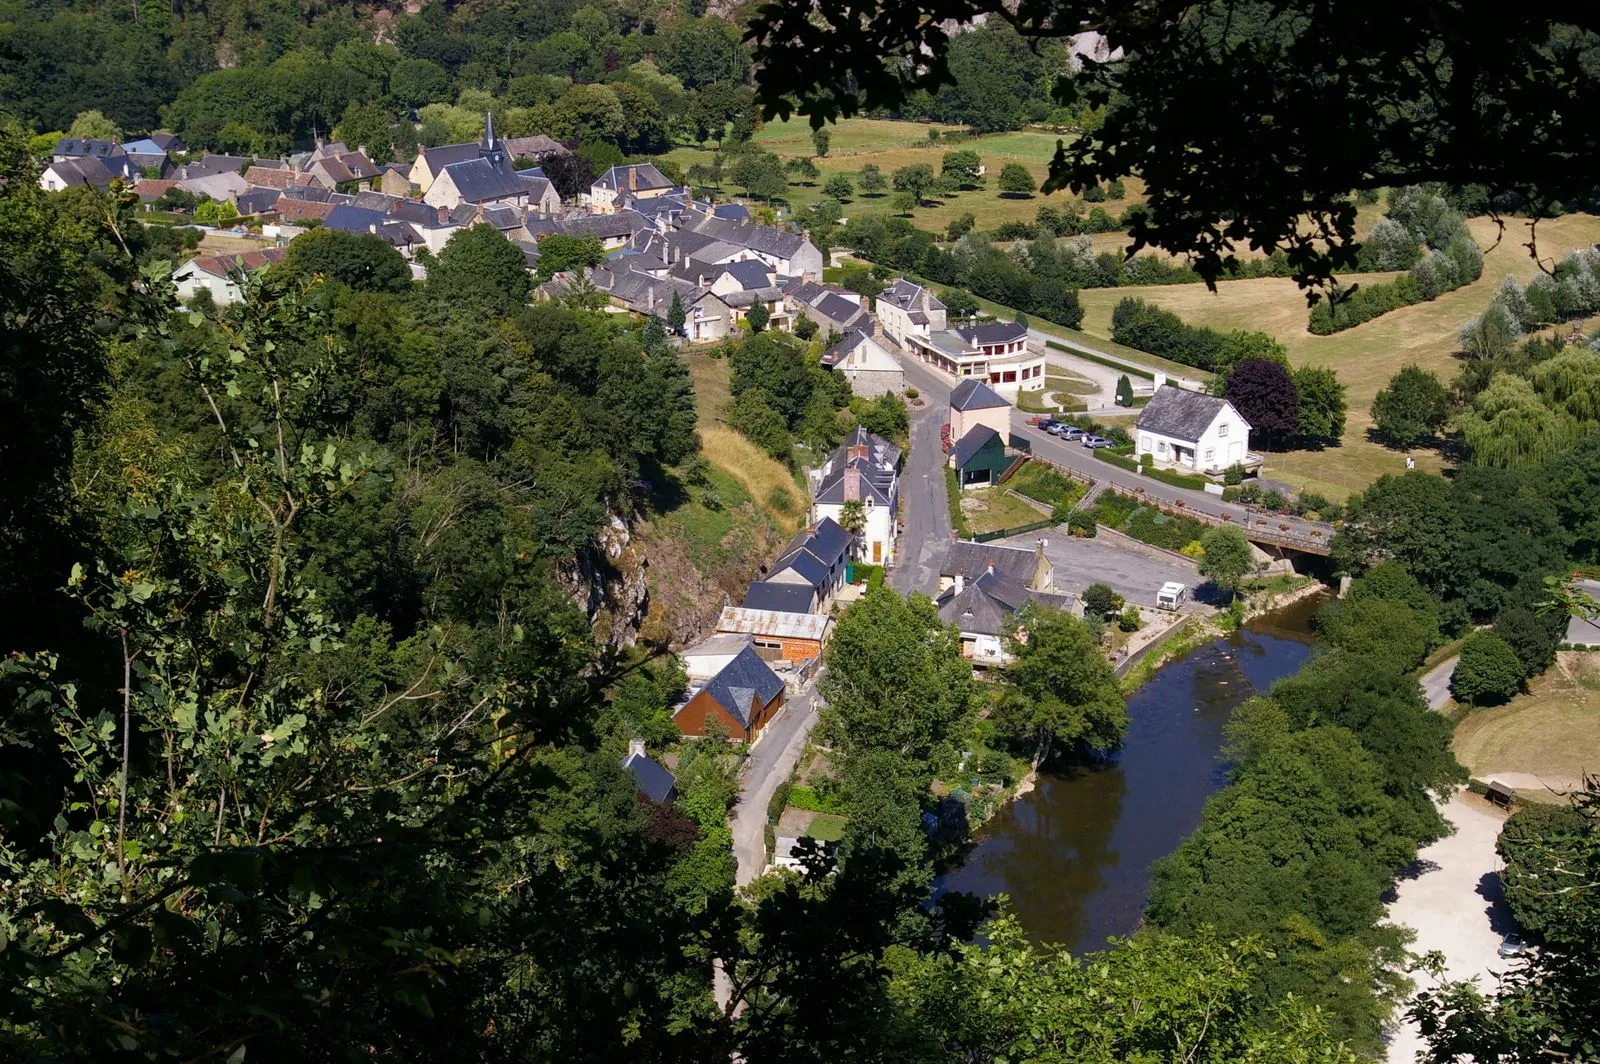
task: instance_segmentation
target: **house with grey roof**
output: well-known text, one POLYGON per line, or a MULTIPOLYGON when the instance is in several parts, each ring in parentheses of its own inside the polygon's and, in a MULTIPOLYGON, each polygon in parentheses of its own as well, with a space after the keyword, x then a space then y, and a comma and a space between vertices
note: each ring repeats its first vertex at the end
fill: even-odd
POLYGON ((896 558, 901 452, 893 443, 858 426, 819 468, 812 499, 812 518, 820 524, 841 527, 846 503, 860 502, 865 522, 854 543, 858 557, 873 564, 894 565, 896 558))
POLYGON ((894 355, 868 333, 857 329, 852 329, 821 355, 820 364, 844 376, 850 383, 853 394, 871 398, 884 394, 897 394, 905 390, 904 370, 894 355))
MULTIPOLYGON (((802 612, 817 612, 829 605, 844 584, 845 573, 853 539, 833 518, 825 517, 797 533, 774 562, 764 578, 765 583, 795 586, 809 589, 814 599, 812 609, 802 612)), ((753 609, 762 607, 746 606, 753 609)))
POLYGON ((880 293, 874 301, 874 309, 885 333, 903 347, 909 347, 912 337, 926 338, 933 332, 945 330, 947 326, 947 308, 932 291, 900 277, 880 293))
POLYGON ((683 699, 674 709, 673 720, 684 735, 701 737, 718 734, 747 743, 756 741, 762 730, 784 706, 785 685, 752 645, 740 651, 704 686, 691 686, 683 699))
POLYGON ((781 228, 713 216, 704 218, 695 224, 694 231, 704 236, 745 249, 767 262, 780 277, 821 279, 824 264, 821 251, 809 239, 808 235, 781 228))
POLYGON ((1076 596, 1035 589, 1002 575, 990 567, 969 580, 963 571, 958 573, 936 601, 941 619, 959 630, 963 657, 978 667, 1004 667, 1014 659, 1005 646, 1007 638, 1019 634, 1018 613, 1030 603, 1046 608, 1060 609, 1082 617, 1082 605, 1076 596))
POLYGON ((652 198, 665 195, 674 189, 674 184, 652 163, 635 163, 611 168, 597 178, 590 187, 586 206, 599 213, 611 213, 619 208, 619 199, 652 198))
POLYGON ((480 142, 466 142, 454 144, 420 148, 408 174, 409 182, 425 195, 433 183, 446 166, 479 158, 480 142))
POLYGON ((620 764, 634 777, 636 789, 641 797, 656 804, 670 802, 677 798, 676 781, 673 774, 647 754, 643 738, 630 739, 628 752, 620 764))
POLYGON ((1238 465, 1247 470, 1261 467, 1262 458, 1249 450, 1250 425, 1226 399, 1162 383, 1139 414, 1134 431, 1137 456, 1149 455, 1154 465, 1210 475, 1221 475, 1231 466, 1238 465))
POLYGON ((1011 434, 1012 405, 985 382, 974 378, 969 378, 959 382, 950 393, 948 422, 951 442, 962 440, 977 426, 986 426, 995 431, 1002 440, 1009 441, 1011 434))
POLYGON ((969 582, 991 571, 1011 582, 1032 590, 1054 591, 1053 565, 1044 551, 1048 541, 1040 539, 1032 549, 1001 544, 958 540, 949 545, 940 566, 937 598, 942 597, 952 588, 958 579, 969 582))
POLYGON ((854 330, 869 334, 876 330, 873 321, 863 306, 860 294, 836 286, 820 284, 813 280, 790 281, 784 290, 786 307, 796 320, 801 313, 819 325, 823 336, 833 333, 843 336, 854 330))
POLYGON ((229 174, 238 175, 247 168, 253 166, 264 165, 261 161, 248 157, 206 153, 200 158, 177 168, 171 176, 185 181, 203 178, 219 174, 229 174))
POLYGON ((93 187, 105 190, 119 174, 115 174, 105 166, 100 159, 92 156, 71 156, 53 161, 45 167, 39 178, 39 186, 46 191, 59 191, 73 187, 93 187))

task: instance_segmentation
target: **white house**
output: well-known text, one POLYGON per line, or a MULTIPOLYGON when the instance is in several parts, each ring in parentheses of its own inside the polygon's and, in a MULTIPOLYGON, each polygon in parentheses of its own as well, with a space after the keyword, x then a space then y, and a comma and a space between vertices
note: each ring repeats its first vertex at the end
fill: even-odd
POLYGON ((911 353, 924 363, 949 376, 960 379, 973 378, 983 381, 1001 393, 1014 397, 1021 391, 1043 390, 1045 383, 1045 358, 1043 350, 1033 343, 1026 326, 1014 323, 994 322, 963 326, 953 329, 930 329, 926 335, 908 334, 902 341, 911 353))
POLYGON ((282 261, 287 253, 285 248, 271 247, 234 256, 200 256, 189 260, 176 268, 171 276, 179 299, 186 302, 203 289, 208 290, 214 302, 219 306, 237 303, 244 299, 239 275, 252 273, 282 261))
POLYGON ((1082 603, 1076 596, 1039 590, 1007 577, 991 565, 969 580, 963 570, 956 571, 949 587, 937 600, 941 620, 959 630, 963 657, 977 666, 1005 667, 1014 659, 1005 646, 1006 637, 1019 633, 1015 614, 1030 602, 1049 608, 1061 609, 1082 618, 1082 603))
POLYGON ((1249 450, 1250 425, 1226 399, 1162 383, 1140 413, 1135 426, 1136 451, 1138 455, 1151 455, 1155 465, 1210 474, 1219 474, 1235 464, 1246 468, 1259 467, 1263 459, 1249 450))
POLYGON ((905 390, 904 371, 899 362, 891 353, 868 334, 859 330, 851 330, 836 344, 823 353, 819 363, 841 374, 849 381, 854 394, 870 398, 887 393, 899 393, 905 390))
POLYGON ((857 538, 857 553, 860 558, 873 564, 894 564, 897 529, 900 449, 885 439, 858 426, 821 467, 812 507, 814 522, 840 522, 846 502, 861 501, 866 524, 857 538))
POLYGON ((932 332, 945 330, 947 326, 947 307, 929 290, 902 278, 897 280, 876 297, 874 308, 884 332, 902 346, 909 347, 913 338, 927 339, 932 332))
POLYGON ((665 195, 675 187, 652 163, 639 163, 615 167, 608 170, 591 185, 587 205, 598 213, 610 213, 616 210, 620 196, 645 199, 665 195))

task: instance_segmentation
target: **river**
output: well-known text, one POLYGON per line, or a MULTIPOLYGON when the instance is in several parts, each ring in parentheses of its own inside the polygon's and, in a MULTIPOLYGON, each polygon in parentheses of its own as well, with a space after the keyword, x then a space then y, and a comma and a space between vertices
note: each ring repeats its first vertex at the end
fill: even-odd
POLYGON ((1235 706, 1300 668, 1313 651, 1308 621, 1321 601, 1313 598, 1248 623, 1244 630, 1206 645, 1163 667, 1128 702, 1130 725, 1121 752, 1101 764, 1040 775, 1036 787, 986 823, 963 863, 937 881, 937 890, 1007 895, 1022 926, 1037 940, 1066 944, 1075 954, 1104 947, 1109 936, 1126 935, 1136 927, 1146 901, 1152 863, 1173 851, 1199 824, 1205 799, 1226 783, 1219 756, 1223 728, 1235 706))

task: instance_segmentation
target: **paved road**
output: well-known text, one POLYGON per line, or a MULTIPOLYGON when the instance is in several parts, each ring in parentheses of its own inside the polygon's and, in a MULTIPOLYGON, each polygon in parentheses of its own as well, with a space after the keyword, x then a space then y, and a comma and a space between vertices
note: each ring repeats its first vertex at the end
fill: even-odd
POLYGON ((1166 581, 1175 581, 1192 587, 1201 582, 1193 565, 1151 557, 1125 549, 1100 539, 1073 538, 1058 529, 1025 534, 999 541, 1005 545, 1032 548, 1040 537, 1047 538, 1046 554, 1054 567, 1053 580, 1055 589, 1078 594, 1095 581, 1106 583, 1130 602, 1155 607, 1157 590, 1166 581))
POLYGON ((905 354, 899 353, 909 385, 919 389, 926 405, 911 412, 910 447, 902 475, 901 495, 904 501, 904 528, 897 550, 897 564, 888 577, 889 585, 906 594, 914 590, 933 595, 937 589, 939 566, 953 534, 948 511, 944 456, 941 445, 941 430, 948 416, 949 383, 905 354))
POLYGON ((1429 706, 1432 710, 1439 710, 1451 700, 1450 685, 1459 657, 1452 657, 1420 677, 1420 681, 1429 706))
POLYGON ((764 835, 768 806, 779 784, 788 778, 799 758, 817 718, 814 703, 814 685, 808 685, 801 693, 787 703, 780 713, 763 731, 759 741, 752 750, 741 772, 740 794, 730 818, 734 854, 737 862, 736 884, 742 887, 760 875, 767 863, 764 835))

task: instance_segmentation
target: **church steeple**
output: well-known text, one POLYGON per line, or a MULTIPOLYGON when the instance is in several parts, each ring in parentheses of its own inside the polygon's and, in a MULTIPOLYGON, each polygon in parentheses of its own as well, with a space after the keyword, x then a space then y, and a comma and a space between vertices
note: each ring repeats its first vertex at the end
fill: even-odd
POLYGON ((487 159, 498 167, 505 167, 509 162, 505 155, 503 144, 498 140, 494 129, 492 112, 486 112, 485 133, 483 138, 480 142, 480 157, 487 159))

